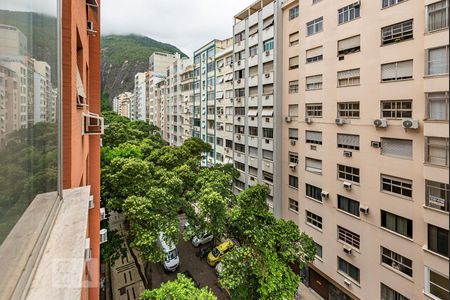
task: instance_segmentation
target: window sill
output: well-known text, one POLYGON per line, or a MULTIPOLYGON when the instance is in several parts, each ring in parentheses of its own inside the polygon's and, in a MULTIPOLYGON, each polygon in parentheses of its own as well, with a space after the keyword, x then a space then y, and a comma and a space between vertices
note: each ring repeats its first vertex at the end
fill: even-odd
POLYGON ((426 30, 424 34, 425 36, 434 34, 435 33, 442 32, 440 31, 445 31, 449 29, 449 27, 445 27, 445 28, 438 29, 430 31, 426 30))
POLYGON ((413 202, 413 199, 410 197, 408 197, 397 194, 382 190, 380 192, 384 194, 392 196, 398 198, 410 201, 411 202, 413 202))
POLYGON ((426 206, 424 203, 423 208, 431 211, 434 211, 441 214, 445 215, 449 215, 449 211, 443 211, 432 207, 426 206))
POLYGON ((356 285, 356 286, 361 287, 360 283, 355 280, 349 276, 345 273, 338 270, 337 269, 337 273, 346 279, 350 281, 356 285))
POLYGON ((428 162, 424 162, 424 166, 433 167, 441 169, 447 169, 450 167, 448 166, 440 165, 432 164, 428 162))
POLYGON ((441 298, 439 298, 431 294, 426 292, 427 291, 422 291, 425 296, 430 299, 435 300, 441 300, 441 298))
POLYGON ((306 225, 311 227, 312 228, 313 228, 318 231, 322 233, 323 233, 323 230, 318 227, 315 226, 307 222, 305 222, 306 225))
POLYGON ((360 84, 353 84, 355 85, 350 85, 340 86, 336 86, 336 88, 342 88, 353 87, 357 87, 362 85, 360 84))
POLYGON ((413 78, 409 78, 407 79, 389 80, 383 81, 381 80, 380 82, 381 84, 388 83, 403 82, 412 81, 415 79, 413 78))
POLYGON ((359 249, 352 245, 338 239, 337 238, 337 242, 342 245, 348 246, 352 248, 352 251, 354 251, 360 254, 361 254, 361 253, 360 249, 359 249))
POLYGON ((382 230, 397 236, 402 238, 411 242, 413 242, 415 241, 411 238, 405 236, 396 232, 380 226, 380 230, 381 228, 382 230))
POLYGON ((448 261, 449 261, 449 258, 441 254, 440 254, 428 249, 427 245, 425 245, 421 248, 426 252, 429 253, 435 256, 445 260, 448 261))
POLYGON ((289 207, 289 211, 290 211, 298 215, 299 213, 299 211, 294 210, 290 208, 289 207))
POLYGON ((425 118, 425 119, 422 120, 426 123, 433 123, 444 124, 448 124, 449 122, 449 120, 438 120, 425 118))
POLYGON ((354 218, 358 220, 361 220, 360 216, 356 216, 350 213, 345 211, 338 208, 336 208, 337 210, 338 211, 349 216, 354 218))
POLYGON ((396 269, 389 265, 384 263, 380 263, 380 265, 389 270, 404 278, 409 281, 413 283, 415 283, 414 282, 413 278, 402 272, 396 269))
POLYGON ((397 3, 396 3, 392 5, 385 7, 381 7, 381 11, 388 9, 392 7, 395 7, 401 4, 407 2, 405 1, 397 3))
POLYGON ((435 78, 448 77, 449 75, 449 73, 443 73, 439 74, 427 74, 423 76, 424 79, 435 78))
POLYGON ((305 199, 306 198, 313 201, 318 203, 322 205, 323 205, 323 201, 318 200, 312 197, 308 196, 305 195, 305 199))

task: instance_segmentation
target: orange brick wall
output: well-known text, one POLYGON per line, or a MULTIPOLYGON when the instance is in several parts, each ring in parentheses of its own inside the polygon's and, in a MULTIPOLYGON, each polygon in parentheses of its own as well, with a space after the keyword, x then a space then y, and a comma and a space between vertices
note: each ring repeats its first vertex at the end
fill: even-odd
POLYGON ((100 249, 99 245, 100 217, 100 136, 82 136, 82 112, 100 113, 100 21, 99 16, 100 8, 86 7, 85 0, 62 0, 62 53, 63 75, 62 98, 63 144, 63 189, 91 185, 91 193, 94 197, 95 208, 89 210, 88 231, 87 236, 91 239, 92 257, 86 267, 90 288, 82 293, 82 299, 99 299, 99 267, 100 249), (76 75, 78 66, 81 66, 80 70, 89 106, 82 109, 77 108, 76 101, 77 94, 76 75), (94 28, 97 32, 94 36, 86 31, 88 20, 94 22, 94 28), (81 45, 82 50, 78 51, 81 45))

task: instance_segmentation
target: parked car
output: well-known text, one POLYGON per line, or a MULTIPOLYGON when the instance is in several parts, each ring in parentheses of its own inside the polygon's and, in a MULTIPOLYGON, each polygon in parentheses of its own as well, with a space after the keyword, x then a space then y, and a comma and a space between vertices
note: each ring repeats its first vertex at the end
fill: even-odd
POLYGON ((226 241, 213 249, 208 255, 207 260, 209 265, 213 267, 219 262, 223 260, 224 255, 233 249, 234 245, 232 241, 226 241))
POLYGON ((197 247, 200 245, 205 244, 213 240, 213 235, 205 231, 203 234, 197 235, 193 237, 192 241, 192 245, 196 247, 197 247))
POLYGON ((165 254, 165 259, 163 263, 163 266, 166 271, 173 272, 180 266, 180 260, 178 251, 173 241, 166 239, 162 231, 159 235, 158 240, 158 244, 161 248, 165 254))
POLYGON ((190 272, 190 271, 187 270, 181 273, 184 274, 187 278, 191 279, 196 287, 199 288, 200 286, 200 284, 195 280, 193 276, 190 272))

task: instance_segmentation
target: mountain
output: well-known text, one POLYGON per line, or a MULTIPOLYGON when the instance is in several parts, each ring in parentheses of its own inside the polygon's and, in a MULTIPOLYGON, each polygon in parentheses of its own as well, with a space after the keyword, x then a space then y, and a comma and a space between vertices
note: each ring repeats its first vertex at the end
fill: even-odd
POLYGON ((134 87, 134 75, 138 72, 145 72, 148 68, 148 60, 152 53, 157 52, 171 53, 172 54, 177 52, 183 56, 187 56, 176 47, 169 44, 163 43, 147 37, 138 35, 108 35, 101 38, 101 72, 102 94, 109 97, 109 102, 117 95, 123 92, 129 91, 133 91, 134 87))

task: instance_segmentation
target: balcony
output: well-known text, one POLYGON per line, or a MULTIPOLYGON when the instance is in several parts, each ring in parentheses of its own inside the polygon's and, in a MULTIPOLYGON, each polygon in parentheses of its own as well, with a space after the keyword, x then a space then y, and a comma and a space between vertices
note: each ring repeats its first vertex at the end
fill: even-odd
POLYGON ((245 164, 246 162, 246 155, 243 153, 235 151, 234 154, 234 160, 245 164))
POLYGON ((273 94, 269 94, 267 95, 263 95, 262 98, 262 106, 273 106, 274 102, 273 100, 274 98, 273 94))
POLYGON ((263 85, 268 84, 273 84, 274 80, 274 72, 271 72, 263 74, 262 79, 262 83, 263 85))
POLYGON ((263 63, 273 61, 274 59, 274 50, 268 50, 270 51, 266 51, 262 53, 262 61, 263 63))
POLYGON ((249 156, 248 161, 248 165, 255 168, 258 168, 258 163, 259 161, 257 157, 255 157, 249 156))
POLYGON ((248 145, 254 147, 256 147, 257 149, 258 145, 258 137, 256 136, 248 136, 248 145))
POLYGON ((254 75, 248 78, 248 86, 250 87, 257 86, 258 84, 258 76, 256 75, 254 75))
POLYGON ((250 56, 247 61, 248 61, 248 63, 249 67, 254 66, 258 64, 259 55, 252 55, 254 56, 250 56))
POLYGON ((257 127, 258 127, 258 118, 256 117, 250 117, 252 118, 248 118, 247 123, 248 121, 248 126, 257 127))
POLYGON ((234 50, 235 52, 239 52, 245 49, 245 40, 244 40, 242 41, 241 41, 237 43, 234 44, 234 50))
POLYGON ((245 116, 235 116, 234 119, 234 124, 237 125, 244 125, 245 121, 244 118, 245 120, 245 116))
POLYGON ((248 42, 248 46, 250 47, 258 44, 259 38, 258 39, 258 34, 253 34, 253 35, 249 37, 248 42))
POLYGON ((263 138, 262 141, 262 147, 264 150, 268 150, 273 151, 273 139, 263 138))
POLYGON ((243 59, 241 60, 240 60, 236 62, 235 62, 234 66, 234 70, 237 70, 235 71, 239 70, 244 69, 246 64, 245 65, 245 60, 243 59))

